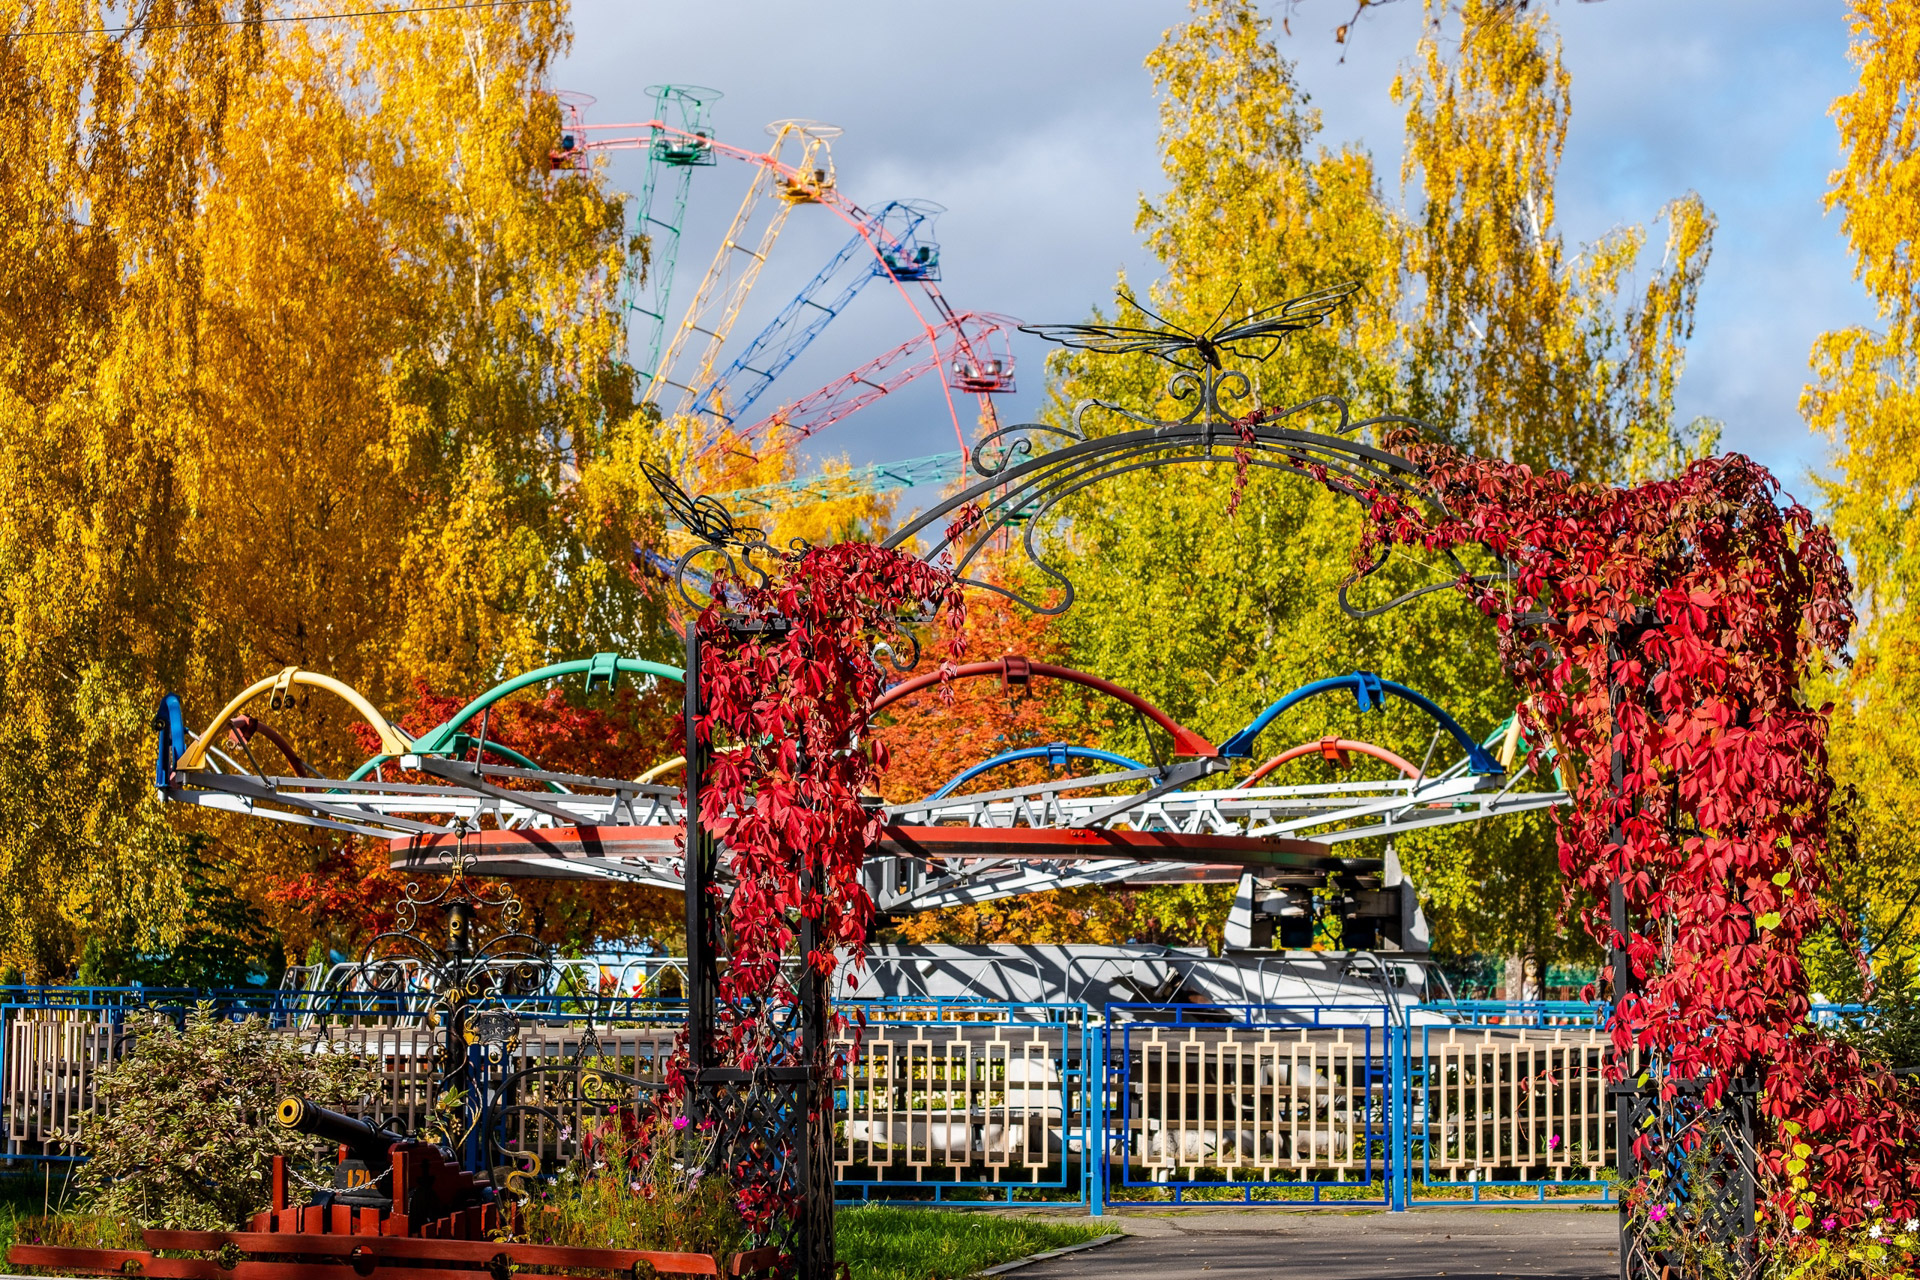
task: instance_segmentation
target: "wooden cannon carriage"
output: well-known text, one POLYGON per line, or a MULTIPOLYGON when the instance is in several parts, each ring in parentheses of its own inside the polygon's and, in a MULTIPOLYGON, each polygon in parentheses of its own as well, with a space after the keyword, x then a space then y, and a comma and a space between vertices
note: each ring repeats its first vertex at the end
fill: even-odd
POLYGON ((65 1275, 126 1275, 174 1280, 477 1280, 506 1280, 511 1272, 538 1268, 543 1274, 586 1277, 669 1275, 745 1276, 778 1271, 782 1260, 777 1250, 765 1248, 721 1259, 710 1254, 528 1244, 509 1241, 514 1210, 442 1146, 419 1141, 295 1097, 280 1103, 278 1124, 337 1143, 339 1152, 331 1188, 309 1192, 304 1204, 290 1202, 285 1157, 273 1158, 271 1207, 255 1216, 245 1232, 146 1229, 141 1250, 16 1244, 9 1253, 12 1264, 57 1270, 65 1275))

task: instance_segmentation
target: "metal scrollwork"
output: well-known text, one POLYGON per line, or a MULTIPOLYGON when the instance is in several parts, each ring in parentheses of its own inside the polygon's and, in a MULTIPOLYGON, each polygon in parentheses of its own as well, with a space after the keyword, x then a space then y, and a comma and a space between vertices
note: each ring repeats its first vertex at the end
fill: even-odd
POLYGON ((738 523, 721 502, 709 496, 690 496, 667 472, 649 463, 641 463, 642 471, 672 517, 703 543, 672 561, 671 576, 683 601, 696 610, 715 600, 727 604, 730 584, 752 584, 764 590, 772 580, 770 569, 777 563, 797 558, 811 547, 804 539, 793 538, 785 549, 774 547, 762 529, 738 523))
MULTIPOLYGON (((1169 378, 1166 394, 1179 403, 1191 399, 1195 402, 1189 411, 1175 421, 1181 425, 1199 422, 1226 424, 1259 408, 1259 399, 1253 381, 1240 371, 1219 371, 1206 369, 1199 371, 1182 371, 1169 378), (1228 401, 1249 401, 1237 415, 1222 404, 1223 395, 1228 401)), ((1100 402, 1093 402, 1112 411, 1114 407, 1100 402)))
POLYGON ((998 476, 1019 459, 1032 458, 1035 453, 1034 433, 1046 433, 1076 442, 1084 442, 1085 437, 1075 430, 1045 424, 1027 423, 998 428, 978 440, 970 454, 970 466, 977 475, 986 478, 998 476))
POLYGON ((434 1104, 420 1126, 420 1136, 461 1153, 462 1160, 509 1194, 524 1195, 550 1170, 550 1156, 563 1158, 591 1120, 662 1086, 630 1072, 599 1042, 590 1011, 573 1052, 554 1056, 523 1023, 523 1017, 539 1022, 553 1001, 591 1011, 594 992, 569 993, 562 969, 550 950, 523 929, 524 906, 508 888, 492 891, 472 878, 472 860, 461 850, 444 885, 429 893, 418 881, 408 883, 395 911, 395 927, 371 940, 360 965, 358 987, 405 1004, 405 1012, 423 1013, 434 1034, 434 1104))
POLYGON ((884 619, 881 626, 886 638, 876 641, 872 648, 872 654, 876 661, 883 657, 896 673, 905 674, 916 670, 921 654, 919 641, 913 630, 903 619, 884 619))
POLYGON ((509 889, 490 892, 471 878, 472 861, 463 851, 457 852, 447 882, 429 894, 418 881, 409 881, 395 909, 395 926, 372 938, 362 955, 353 987, 397 1002, 394 1012, 421 1013, 434 1034, 434 1106, 421 1134, 452 1149, 468 1148, 484 1128, 489 1100, 486 1075, 507 1060, 520 1040, 519 1002, 543 995, 552 984, 554 966, 548 949, 522 928, 523 904, 509 889))
POLYGON ((642 1094, 663 1089, 662 1083, 617 1069, 621 1060, 604 1048, 589 1025, 576 1051, 566 1058, 532 1058, 500 1076, 493 1087, 485 1128, 498 1183, 511 1194, 524 1197, 547 1170, 546 1150, 550 1145, 559 1156, 570 1146, 578 1150, 593 1119, 633 1105, 642 1094))
MULTIPOLYGON (((1060 614, 1073 604, 1076 589, 1066 573, 1048 558, 1044 543, 1059 504, 1099 483, 1132 472, 1216 461, 1243 450, 1250 466, 1309 476, 1357 500, 1384 492, 1439 515, 1445 511, 1412 462, 1366 442, 1369 434, 1424 423, 1392 414, 1356 420, 1346 399, 1325 395, 1282 409, 1262 409, 1254 381, 1239 371, 1182 368, 1172 374, 1164 392, 1168 400, 1188 408, 1179 417, 1161 418, 1110 402, 1088 399, 1075 406, 1070 430, 1037 423, 1006 427, 983 441, 982 454, 991 443, 997 451, 974 469, 982 477, 967 489, 907 523, 885 545, 898 548, 924 537, 933 543, 921 552, 930 561, 948 554, 965 584, 994 591, 1039 614, 1060 614), (1033 593, 968 575, 971 567, 997 534, 1020 525, 1019 542, 1045 591, 1033 593), (949 532, 951 516, 972 503, 981 517, 949 532), (1043 431, 1065 442, 1048 452, 1033 452, 1031 441, 1043 431), (1329 417, 1328 430, 1306 430, 1329 417)), ((1358 604, 1350 593, 1387 564, 1382 557, 1341 588, 1340 604, 1351 617, 1373 617, 1430 591, 1451 589, 1469 571, 1458 559, 1446 557, 1447 578, 1377 604, 1358 604)))
MULTIPOLYGON (((1368 442, 1397 427, 1431 433, 1427 424, 1396 414, 1355 419, 1345 398, 1327 394, 1281 409, 1264 409, 1255 379, 1222 363, 1222 356, 1265 360, 1289 334, 1323 323, 1357 287, 1341 284, 1226 321, 1239 295, 1200 333, 1182 329, 1123 299, 1158 327, 1059 325, 1029 327, 1027 331, 1068 346, 1108 354, 1146 354, 1174 366, 1162 393, 1180 412, 1168 419, 1112 402, 1089 398, 1075 405, 1068 425, 1025 423, 998 428, 979 440, 969 460, 974 483, 900 527, 884 545, 893 550, 913 545, 929 563, 948 558, 960 583, 999 593, 1037 614, 1058 615, 1073 605, 1077 589, 1043 547, 1061 503, 1102 482, 1129 473, 1235 457, 1250 466, 1305 476, 1359 501, 1389 494, 1440 519, 1450 514, 1413 462, 1368 442), (1041 590, 1030 593, 968 574, 995 537, 1014 528, 1041 590)), ((673 566, 682 597, 697 608, 705 604, 687 591, 691 581, 711 599, 724 598, 728 582, 768 581, 771 564, 806 549, 803 543, 783 553, 768 544, 762 531, 739 526, 716 500, 688 496, 668 475, 649 465, 645 472, 674 517, 705 542, 673 566), (721 558, 709 573, 694 567, 701 556, 721 558)), ((1385 553, 1355 572, 1338 590, 1341 609, 1356 620, 1375 617, 1419 597, 1469 582, 1502 582, 1511 572, 1475 573, 1451 551, 1439 553, 1438 579, 1378 603, 1361 603, 1353 593, 1388 565, 1385 553)), ((897 662, 898 648, 890 638, 875 648, 897 662)))

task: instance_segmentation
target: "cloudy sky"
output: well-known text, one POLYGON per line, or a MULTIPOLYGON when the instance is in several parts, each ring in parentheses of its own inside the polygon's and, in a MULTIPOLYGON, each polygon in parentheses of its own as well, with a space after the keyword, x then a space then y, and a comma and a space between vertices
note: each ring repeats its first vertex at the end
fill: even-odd
MULTIPOLYGON (((759 147, 767 121, 800 116, 844 127, 832 148, 842 189, 867 208, 914 196, 947 206, 938 224, 946 295, 958 308, 1004 312, 1030 322, 1077 320, 1109 297, 1119 270, 1146 281, 1154 269, 1132 226, 1139 196, 1160 187, 1154 97, 1141 60, 1187 10, 1181 0, 977 0, 963 7, 912 0, 841 0, 804 6, 778 0, 575 0, 576 46, 554 83, 593 96, 592 121, 646 120, 649 86, 664 81, 721 89, 714 122, 722 140, 759 147)), ((1822 329, 1873 320, 1822 192, 1838 151, 1828 106, 1852 82, 1843 9, 1838 0, 1613 0, 1562 3, 1548 8, 1563 37, 1575 103, 1558 196, 1563 233, 1576 244, 1653 216, 1670 197, 1697 189, 1721 222, 1680 394, 1680 413, 1723 419, 1726 445, 1754 454, 1801 494, 1827 452, 1796 413, 1811 341, 1822 329)), ((1331 30, 1353 12, 1351 0, 1301 0, 1279 42, 1324 118, 1326 140, 1361 142, 1396 193, 1402 118, 1387 87, 1419 37, 1419 0, 1403 0, 1366 16, 1343 60, 1331 30)), ((814 453, 891 461, 955 447, 940 391, 926 379, 815 438, 814 453)), ((898 298, 872 287, 826 331, 759 406, 801 395, 914 334, 914 321, 898 298)), ((803 207, 793 214, 736 333, 752 333, 820 267, 848 233, 826 210, 803 207)), ((697 173, 675 292, 690 297, 749 179, 745 166, 725 164, 697 173)), ((1040 403, 1043 344, 1019 338, 1020 393, 999 400, 1002 421, 1023 421, 1040 403)), ((642 161, 631 151, 613 158, 615 183, 637 191, 642 161)))

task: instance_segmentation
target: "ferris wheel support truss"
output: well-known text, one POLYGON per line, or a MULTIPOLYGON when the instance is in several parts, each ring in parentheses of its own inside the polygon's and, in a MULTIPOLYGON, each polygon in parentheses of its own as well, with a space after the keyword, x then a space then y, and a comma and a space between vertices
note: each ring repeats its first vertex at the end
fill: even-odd
POLYGON ((919 201, 893 201, 877 210, 725 368, 696 393, 684 398, 680 411, 695 413, 731 426, 743 418, 759 398, 871 281, 894 273, 913 280, 937 280, 939 246, 923 236, 941 207, 919 201), (870 245, 875 238, 900 249, 889 248, 887 262, 875 262, 870 245))
MULTIPOLYGON (((949 389, 977 395, 985 405, 989 396, 1014 391, 1014 365, 1009 336, 1019 323, 1010 317, 988 313, 964 312, 947 317, 929 332, 920 333, 847 374, 798 399, 741 431, 736 439, 750 443, 778 431, 789 443, 806 439, 931 372, 941 371, 949 389)), ((946 455, 965 461, 963 454, 946 455)))
MULTIPOLYGON (((734 513, 765 513, 836 500, 948 482, 964 473, 964 457, 958 450, 895 462, 866 464, 839 472, 823 472, 783 481, 712 495, 734 513)), ((674 562, 663 559, 662 569, 671 570, 674 562)))
POLYGON ((700 392, 712 381, 716 360, 792 209, 802 203, 816 203, 835 181, 828 142, 841 132, 838 128, 805 121, 780 121, 768 127, 774 139, 746 193, 699 288, 666 347, 642 397, 642 403, 659 403, 664 385, 682 392, 678 412, 686 412, 700 392), (695 372, 674 380, 677 362, 694 350, 695 372), (791 142, 799 147, 795 164, 786 164, 780 158, 791 142), (770 207, 771 215, 761 220, 758 216, 763 207, 770 207))
POLYGON ((647 167, 634 223, 636 232, 649 238, 650 252, 644 277, 630 269, 627 284, 627 308, 644 317, 643 354, 635 367, 649 382, 658 365, 665 335, 672 286, 693 170, 716 164, 706 112, 710 103, 722 96, 719 91, 694 86, 660 85, 648 89, 654 96, 654 116, 660 119, 676 116, 681 135, 655 134, 647 148, 647 167))
MULTIPOLYGON (((623 307, 643 318, 637 352, 629 346, 634 368, 649 381, 659 362, 693 170, 717 164, 707 109, 724 94, 701 86, 664 84, 649 86, 656 121, 674 120, 672 132, 663 124, 641 137, 622 140, 622 146, 643 148, 647 159, 641 191, 633 207, 632 234, 646 237, 649 249, 645 260, 631 254, 621 291, 623 307)), ((589 95, 564 92, 558 94, 565 121, 559 147, 549 154, 549 167, 552 172, 583 172, 589 167, 583 162, 593 147, 583 140, 583 109, 594 101, 589 95)))

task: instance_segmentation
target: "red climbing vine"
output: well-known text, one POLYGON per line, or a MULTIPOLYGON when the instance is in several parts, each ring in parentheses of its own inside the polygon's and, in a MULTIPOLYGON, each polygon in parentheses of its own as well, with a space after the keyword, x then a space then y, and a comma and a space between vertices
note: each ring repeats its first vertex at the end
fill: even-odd
MULTIPOLYGON (((884 652, 908 666, 911 627, 935 615, 943 618, 948 665, 960 655, 965 617, 951 571, 904 554, 859 542, 806 549, 783 560, 773 581, 757 586, 726 582, 698 622, 701 638, 699 742, 709 754, 699 795, 701 823, 727 849, 730 871, 724 892, 713 891, 727 928, 727 964, 720 974, 715 1051, 728 1065, 746 1070, 796 1059, 791 1013, 803 998, 786 963, 812 921, 814 939, 803 965, 828 980, 842 962, 859 963, 873 906, 860 875, 865 854, 880 838, 883 815, 861 799, 876 794, 886 746, 866 730, 871 704, 885 689, 884 652)), ((734 1171, 749 1224, 760 1230, 773 1215, 796 1212, 778 1186, 757 1184, 745 1168, 734 1171)), ((674 1095, 686 1089, 683 1065, 668 1076, 674 1095)))
MULTIPOLYGON (((1913 1216, 1920 1171, 1920 1091, 1811 1027, 1801 943, 1822 924, 1833 786, 1827 770, 1827 710, 1807 702, 1807 677, 1840 654, 1853 622, 1849 579, 1832 537, 1801 505, 1780 502, 1777 481, 1760 465, 1736 455, 1697 462, 1676 479, 1621 489, 1577 484, 1564 474, 1464 456, 1405 432, 1390 442, 1426 473, 1438 513, 1381 490, 1369 495, 1371 522, 1355 563, 1364 568, 1397 546, 1436 551, 1484 547, 1508 565, 1511 579, 1458 583, 1496 623, 1505 667, 1528 695, 1524 711, 1534 741, 1551 741, 1571 767, 1574 802, 1559 818, 1559 856, 1589 931, 1606 947, 1615 941, 1606 906, 1611 885, 1623 881, 1634 925, 1627 943, 1639 989, 1614 1011, 1615 1050, 1658 1056, 1665 1100, 1682 1080, 1703 1081, 1709 1107, 1736 1078, 1757 1079, 1768 1133, 1759 1156, 1767 1231, 1775 1236, 1847 1228, 1876 1215, 1913 1216)), ((1643 1167, 1660 1155, 1649 1132, 1640 1139, 1643 1167)))

